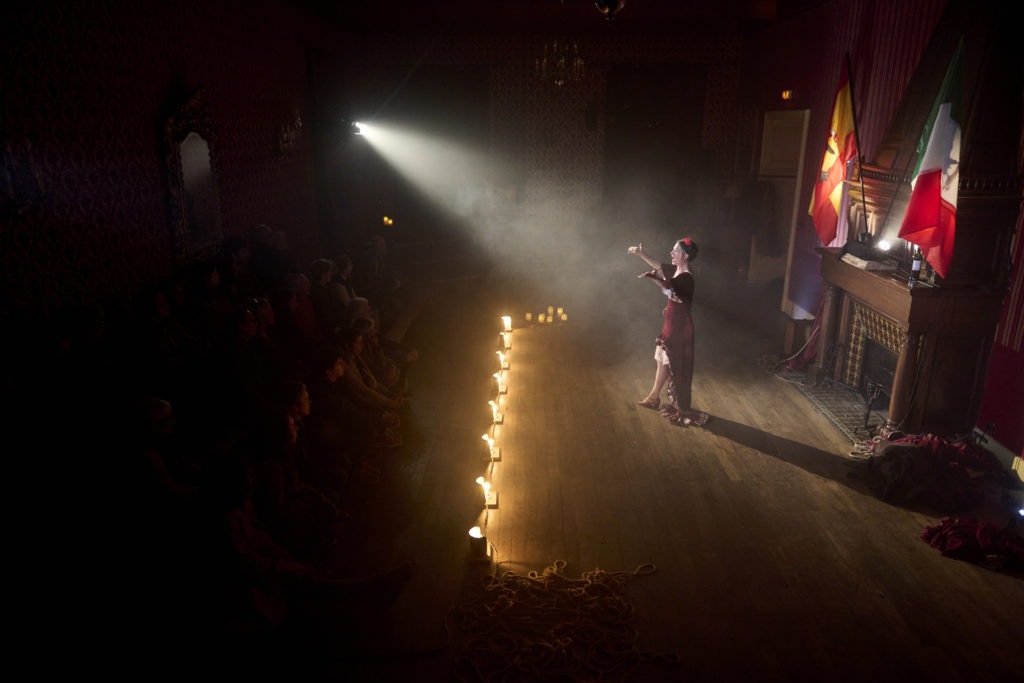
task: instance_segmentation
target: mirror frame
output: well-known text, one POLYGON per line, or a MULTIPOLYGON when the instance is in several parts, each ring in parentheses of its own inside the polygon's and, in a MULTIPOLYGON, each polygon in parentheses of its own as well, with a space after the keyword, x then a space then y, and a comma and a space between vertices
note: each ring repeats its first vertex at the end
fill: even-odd
POLYGON ((195 263, 209 258, 217 254, 224 239, 221 215, 215 159, 215 147, 210 117, 203 88, 198 88, 166 117, 163 128, 163 142, 167 175, 169 214, 175 257, 180 263, 195 263), (181 150, 182 143, 191 133, 195 133, 205 140, 209 150, 211 178, 215 199, 215 226, 211 233, 203 239, 193 231, 188 223, 185 207, 185 189, 181 150))

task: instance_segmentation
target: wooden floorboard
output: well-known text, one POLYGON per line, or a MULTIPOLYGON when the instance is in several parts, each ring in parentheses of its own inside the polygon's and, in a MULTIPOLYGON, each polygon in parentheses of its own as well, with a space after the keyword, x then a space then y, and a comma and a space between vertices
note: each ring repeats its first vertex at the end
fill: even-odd
POLYGON ((679 654, 679 667, 645 669, 635 680, 862 680, 868 678, 944 681, 1018 681, 1024 666, 1020 616, 1024 613, 1024 580, 943 557, 919 538, 924 525, 938 523, 938 515, 891 506, 867 494, 849 474, 849 441, 792 386, 763 371, 755 360, 782 339, 744 322, 743 310, 776 306, 763 292, 732 288, 730 306, 698 308, 694 405, 714 415, 705 429, 675 427, 655 412, 635 405, 649 387, 654 368, 650 341, 658 330, 658 304, 619 302, 636 321, 649 313, 654 320, 644 330, 620 326, 606 309, 579 310, 565 293, 511 296, 501 281, 482 277, 423 297, 421 312, 406 339, 421 350, 411 375, 415 393, 407 420, 416 434, 395 456, 393 486, 401 490, 389 515, 398 534, 380 539, 364 552, 367 564, 414 560, 418 572, 391 611, 391 629, 366 643, 388 657, 347 656, 339 665, 352 680, 450 680, 453 649, 446 646, 445 613, 460 601, 476 594, 484 571, 526 573, 565 559, 569 575, 596 568, 630 571, 644 563, 656 564, 657 572, 629 584, 644 650, 679 654), (488 469, 480 435, 489 429, 486 402, 492 398, 498 325, 500 314, 515 315, 504 423, 494 430, 503 459, 488 469), (467 562, 468 527, 483 522, 499 563, 487 569, 467 562), (561 299, 571 314, 565 325, 523 326, 522 313, 561 299), (482 496, 473 478, 486 472, 499 495, 499 508, 482 515, 482 496))

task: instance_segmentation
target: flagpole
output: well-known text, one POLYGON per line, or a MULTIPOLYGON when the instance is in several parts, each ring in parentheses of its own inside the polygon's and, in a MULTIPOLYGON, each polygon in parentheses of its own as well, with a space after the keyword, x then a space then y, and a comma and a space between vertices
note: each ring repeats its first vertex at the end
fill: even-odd
MULTIPOLYGON (((845 57, 847 69, 847 75, 850 92, 850 101, 854 132, 857 149, 858 176, 859 176, 865 224, 865 230, 868 231, 868 216, 862 170, 860 162, 861 152, 861 148, 854 95, 854 84, 852 67, 849 52, 845 52, 845 57)), ((849 241, 849 234, 846 240, 849 241)))

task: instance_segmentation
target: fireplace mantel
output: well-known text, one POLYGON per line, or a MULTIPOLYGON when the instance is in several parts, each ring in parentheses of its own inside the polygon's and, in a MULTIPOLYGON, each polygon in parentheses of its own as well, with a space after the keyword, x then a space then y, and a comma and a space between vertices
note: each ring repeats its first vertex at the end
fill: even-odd
POLYGON ((840 259, 839 249, 819 248, 822 259, 821 273, 826 285, 826 298, 817 356, 811 379, 817 382, 827 377, 852 385, 849 368, 859 368, 860 359, 850 356, 857 350, 855 317, 864 310, 877 316, 881 327, 889 327, 895 338, 888 344, 899 358, 890 397, 888 428, 911 433, 927 432, 942 435, 966 433, 973 428, 980 405, 989 353, 999 316, 1003 290, 997 287, 941 287, 918 281, 911 283, 895 273, 860 269, 840 259))

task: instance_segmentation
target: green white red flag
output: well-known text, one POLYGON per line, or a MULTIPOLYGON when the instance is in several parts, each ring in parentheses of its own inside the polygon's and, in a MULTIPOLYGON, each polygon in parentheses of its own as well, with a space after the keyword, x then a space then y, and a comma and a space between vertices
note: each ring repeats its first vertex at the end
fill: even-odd
POLYGON ((844 61, 841 71, 839 84, 834 99, 829 134, 825 142, 825 149, 820 173, 814 187, 808 212, 812 217, 815 229, 824 245, 831 243, 836 236, 843 184, 848 163, 857 153, 851 90, 847 65, 844 61))
POLYGON ((912 183, 912 194, 899 231, 899 237, 919 246, 926 259, 940 276, 946 277, 953 254, 958 190, 961 129, 962 40, 954 54, 917 146, 918 160, 912 183))

